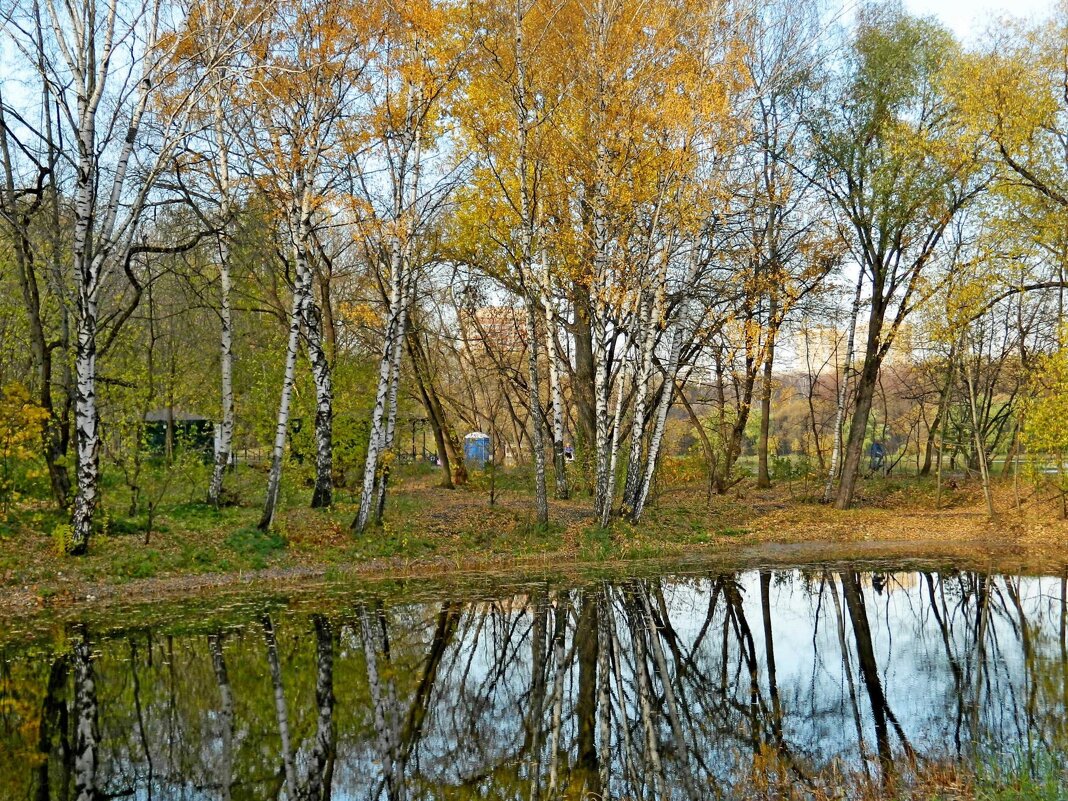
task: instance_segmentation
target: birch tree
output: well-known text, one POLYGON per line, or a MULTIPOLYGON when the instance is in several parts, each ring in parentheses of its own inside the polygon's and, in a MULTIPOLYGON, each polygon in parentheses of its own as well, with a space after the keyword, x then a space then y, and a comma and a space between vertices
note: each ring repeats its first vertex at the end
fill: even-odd
POLYGON ((343 121, 352 111, 353 95, 359 90, 377 25, 373 13, 359 5, 320 4, 282 3, 272 9, 273 15, 255 46, 259 59, 248 79, 243 100, 249 112, 245 128, 258 134, 251 143, 249 155, 256 165, 255 178, 266 195, 274 201, 280 223, 287 232, 294 277, 284 371, 266 496, 259 528, 270 528, 277 508, 299 347, 302 339, 307 349, 316 396, 315 426, 316 456, 312 507, 327 507, 333 500, 333 403, 332 362, 323 333, 323 312, 316 290, 312 261, 313 233, 331 211, 327 205, 340 173, 346 139, 343 121))
POLYGON ((84 554, 89 546, 100 489, 100 424, 96 398, 98 341, 101 301, 108 286, 128 263, 148 200, 183 135, 190 110, 203 89, 199 80, 187 82, 163 104, 159 93, 181 69, 183 59, 169 14, 177 9, 161 0, 119 5, 118 0, 82 0, 60 6, 50 2, 43 6, 36 1, 13 17, 17 43, 39 71, 48 91, 48 103, 56 109, 57 137, 43 131, 43 148, 59 148, 56 158, 74 165, 72 257, 76 300, 75 393, 76 490, 67 549, 70 554, 84 554))
POLYGON ((362 534, 369 521, 381 522, 390 470, 387 455, 395 436, 401 361, 408 328, 410 307, 417 274, 415 237, 452 186, 448 176, 439 176, 433 186, 423 185, 425 151, 433 147, 437 123, 470 41, 458 26, 454 10, 413 3, 388 8, 383 23, 390 44, 375 72, 369 140, 360 138, 350 143, 351 164, 359 194, 368 218, 360 222, 369 258, 378 267, 384 304, 384 333, 378 363, 378 375, 360 494, 360 506, 351 528, 362 534), (358 149, 365 148, 385 165, 385 181, 379 180, 365 161, 356 157, 358 149))
POLYGON ((175 163, 174 182, 186 196, 187 203, 206 227, 216 231, 216 258, 219 286, 217 313, 219 320, 220 416, 215 439, 214 462, 207 493, 207 502, 218 507, 222 499, 224 474, 231 461, 235 423, 233 361, 234 340, 232 250, 234 221, 242 198, 236 173, 230 163, 241 153, 236 141, 240 135, 241 115, 235 105, 244 70, 250 68, 247 44, 259 34, 258 26, 265 16, 263 8, 246 9, 226 2, 201 2, 190 8, 183 36, 185 49, 203 55, 188 64, 205 82, 203 101, 193 115, 194 124, 184 150, 175 163))

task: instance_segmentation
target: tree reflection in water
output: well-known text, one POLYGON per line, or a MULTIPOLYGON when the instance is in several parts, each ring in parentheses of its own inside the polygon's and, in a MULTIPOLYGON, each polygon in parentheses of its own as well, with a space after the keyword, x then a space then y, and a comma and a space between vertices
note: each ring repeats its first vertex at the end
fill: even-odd
POLYGON ((126 796, 149 799, 419 799, 680 798, 801 795, 838 775, 885 782, 930 760, 970 760, 978 749, 1065 755, 1068 696, 1066 581, 950 572, 766 571, 593 583, 575 587, 540 585, 488 599, 453 595, 420 602, 367 597, 311 615, 278 609, 215 631, 189 624, 173 631, 136 629, 98 635, 88 623, 71 626, 60 646, 8 644, 0 678, 0 797, 89 801, 126 796))

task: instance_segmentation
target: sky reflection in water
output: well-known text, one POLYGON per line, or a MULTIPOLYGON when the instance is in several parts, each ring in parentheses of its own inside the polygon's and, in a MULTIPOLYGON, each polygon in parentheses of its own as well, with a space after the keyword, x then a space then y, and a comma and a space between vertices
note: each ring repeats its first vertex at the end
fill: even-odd
POLYGON ((259 799, 580 798, 585 792, 617 798, 700 798, 738 795, 764 783, 803 786, 842 775, 880 779, 916 758, 971 760, 977 748, 985 752, 1065 754, 1067 687, 1065 583, 1059 578, 1021 578, 961 572, 864 573, 808 569, 612 581, 572 587, 534 585, 491 599, 454 594, 414 600, 361 596, 316 615, 286 611, 247 616, 218 630, 202 625, 107 632, 89 623, 72 625, 56 648, 7 645, 0 685, 0 798, 30 798, 259 799))

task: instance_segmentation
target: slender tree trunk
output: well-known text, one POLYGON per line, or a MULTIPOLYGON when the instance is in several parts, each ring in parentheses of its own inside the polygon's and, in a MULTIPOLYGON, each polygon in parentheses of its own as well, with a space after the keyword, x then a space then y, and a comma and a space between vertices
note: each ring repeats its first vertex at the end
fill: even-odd
POLYGON ((68 544, 68 552, 74 556, 86 553, 92 532, 95 511, 98 499, 100 442, 98 427, 99 422, 96 401, 96 350, 97 316, 96 283, 97 269, 75 256, 76 265, 82 262, 83 277, 78 292, 78 308, 77 341, 75 363, 76 377, 75 425, 77 458, 77 490, 73 511, 71 540, 68 544))
MULTIPOLYGON (((373 411, 359 510, 352 526, 357 533, 362 533, 371 518, 380 521, 385 501, 385 475, 377 497, 375 496, 376 482, 379 478, 380 460, 390 445, 396 418, 397 383, 399 379, 399 364, 402 346, 406 333, 408 294, 411 277, 412 243, 418 193, 421 153, 421 136, 418 129, 405 132, 402 153, 393 176, 393 230, 390 240, 388 320, 380 363, 375 405, 373 411)), ((409 97, 408 122, 412 124, 413 105, 417 92, 413 88, 409 97)))
POLYGON ((427 355, 420 341, 418 332, 408 331, 406 338, 414 372, 434 434, 438 453, 444 474, 442 484, 446 487, 461 486, 467 483, 467 473, 461 446, 455 431, 450 425, 434 381, 427 355))
MULTIPOLYGON (((924 462, 919 472, 920 477, 929 475, 933 461, 933 451, 941 429, 944 428, 944 420, 948 413, 949 403, 952 393, 957 345, 955 340, 949 351, 945 382, 939 398, 939 402, 934 419, 930 428, 925 450, 924 462)), ((941 444, 938 451, 942 452, 941 444)))
MULTIPOLYGON (((60 508, 66 508, 70 487, 70 477, 62 461, 66 448, 60 420, 55 411, 52 396, 52 348, 48 342, 42 317, 40 293, 35 265, 35 255, 29 236, 30 219, 20 210, 14 183, 14 174, 9 151, 3 96, 0 91, 0 156, 4 171, 3 201, 0 205, 0 217, 7 220, 16 270, 26 316, 31 355, 38 374, 38 404, 48 415, 41 432, 42 450, 49 476, 53 497, 60 508)), ((47 93, 43 101, 48 103, 47 93)))
POLYGON ((619 374, 615 408, 612 425, 612 432, 607 482, 607 501, 602 509, 600 523, 602 528, 607 528, 614 504, 616 486, 617 466, 620 443, 624 400, 627 378, 627 365, 625 360, 619 374))
POLYGON ((924 448, 924 455, 922 464, 917 471, 917 476, 924 477, 929 475, 934 462, 934 451, 938 429, 941 423, 941 398, 935 414, 935 415, 928 429, 928 436, 924 448))
POLYGON ((869 347, 859 379, 856 404, 845 449, 845 456, 839 490, 835 503, 836 509, 847 509, 851 505, 859 476, 868 421, 877 383, 881 360, 872 350, 872 336, 869 334, 869 347))
POLYGON ((292 740, 289 719, 276 638, 270 615, 264 615, 262 622, 269 669, 273 690, 276 721, 280 738, 280 744, 285 784, 288 798, 298 799, 295 755, 292 748, 292 740))
POLYGON ((72 532, 67 551, 73 555, 83 555, 88 549, 98 497, 100 445, 95 391, 96 377, 97 293, 100 275, 100 264, 93 254, 90 240, 95 186, 95 172, 92 159, 95 152, 94 115, 88 115, 79 132, 79 158, 75 198, 75 220, 73 244, 73 257, 77 296, 77 311, 75 371, 76 378, 75 399, 76 467, 77 488, 72 517, 72 532))
POLYGON ((594 499, 595 515, 598 520, 604 513, 605 507, 610 505, 608 481, 609 453, 609 388, 610 366, 608 362, 610 350, 607 346, 607 327, 603 309, 596 309, 594 317, 595 405, 596 428, 595 433, 595 495, 594 499))
POLYGON ((969 398, 968 397, 972 423, 973 441, 975 446, 984 497, 987 509, 988 519, 992 521, 996 516, 991 490, 986 448, 980 427, 976 401, 975 382, 973 370, 969 364, 966 374, 969 398))
POLYGON ((741 453, 743 440, 751 409, 756 373, 751 365, 747 365, 741 395, 738 401, 734 421, 727 432, 721 431, 721 437, 727 443, 723 451, 723 457, 717 465, 718 469, 714 471, 714 485, 717 493, 724 494, 733 484, 731 477, 736 462, 741 453))
MULTIPOLYGON (((228 237, 232 211, 230 200, 231 189, 227 138, 225 132, 226 121, 223 105, 223 93, 219 87, 212 92, 214 134, 219 150, 217 161, 218 189, 220 195, 224 229, 218 236, 220 290, 220 347, 221 415, 214 457, 214 464, 208 492, 208 503, 217 507, 222 497, 224 473, 231 460, 234 425, 233 371, 233 326, 231 304, 232 283, 230 242, 228 237)), ((226 75, 223 69, 220 79, 225 81, 226 75)))
POLYGON ((838 474, 842 450, 842 437, 848 388, 854 356, 855 336, 861 301, 865 273, 861 267, 858 278, 850 315, 845 357, 838 388, 835 420, 833 434, 834 439, 829 469, 824 489, 824 502, 830 502, 833 492, 834 482, 838 474))
POLYGON ((215 450, 213 470, 208 493, 208 503, 218 507, 222 496, 224 473, 231 459, 234 424, 233 365, 233 330, 231 306, 231 275, 228 243, 222 240, 219 245, 220 303, 219 314, 221 326, 220 337, 221 409, 221 418, 215 450))
POLYGON ((99 733, 98 728, 98 701, 92 651, 87 632, 84 627, 73 647, 75 725, 74 765, 75 801, 99 801, 99 790, 97 780, 99 733))
POLYGON ((549 517, 546 478, 545 451, 543 433, 543 415, 540 395, 537 347, 537 313, 533 298, 527 297, 528 353, 528 381, 529 403, 531 411, 532 442, 535 470, 535 506, 538 526, 547 526, 549 517))
POLYGON ((222 647, 222 637, 218 634, 208 635, 208 642, 221 703, 219 714, 221 744, 219 757, 221 763, 217 779, 223 801, 230 801, 232 793, 233 771, 234 699, 222 647))
POLYGON ((564 430, 564 404, 560 373, 559 355, 557 351, 555 334, 557 322, 552 300, 543 292, 542 301, 545 310, 546 324, 545 338, 551 401, 553 414, 552 418, 553 458, 555 481, 555 498, 560 499, 567 499, 570 493, 567 475, 567 465, 565 455, 564 430))
MULTIPOLYGON (((769 469, 769 444, 773 367, 777 332, 773 326, 769 324, 767 348, 763 368, 763 373, 761 389, 761 417, 758 444, 758 465, 757 486, 763 488, 770 488, 771 484, 769 469)), ((776 312, 776 296, 773 292, 772 296, 770 316, 774 316, 776 312)))
POLYGON ((323 801, 330 798, 331 781, 336 750, 336 731, 333 714, 335 701, 333 686, 333 633, 329 622, 322 615, 315 615, 312 620, 316 635, 316 683, 315 688, 316 706, 318 711, 315 736, 309 762, 303 797, 306 801, 323 801))
POLYGON ((637 364, 635 376, 633 410, 632 414, 630 448, 621 509, 622 514, 627 515, 632 513, 644 471, 644 463, 642 459, 642 450, 645 437, 646 411, 649 384, 652 374, 653 356, 657 333, 657 325, 659 321, 653 318, 659 316, 660 310, 658 302, 655 306, 649 297, 642 305, 639 315, 639 329, 642 333, 641 343, 637 351, 637 364))
POLYGON ((299 183, 291 221, 293 253, 298 286, 297 290, 303 301, 298 305, 300 325, 304 332, 316 395, 315 431, 316 443, 316 462, 315 481, 311 503, 312 508, 330 507, 332 500, 332 426, 333 400, 331 366, 324 344, 321 309, 315 293, 314 278, 308 256, 311 233, 309 189, 305 186, 302 177, 299 183))
POLYGON ((572 391, 576 405, 578 424, 578 451, 577 458, 587 471, 592 465, 592 448, 596 434, 596 424, 594 395, 595 377, 593 346, 593 331, 591 301, 589 288, 577 283, 573 286, 574 322, 571 333, 574 341, 575 370, 572 391))
POLYGON ((293 296, 293 306, 291 311, 283 383, 277 417, 272 454, 272 459, 263 511, 258 525, 261 530, 268 530, 273 522, 278 501, 289 421, 290 407, 295 379, 295 373, 300 331, 300 308, 303 302, 301 292, 295 288, 293 296))
POLYGON ((400 310, 401 301, 400 274, 401 266, 399 252, 394 260, 394 276, 389 305, 389 315, 380 363, 375 405, 372 413, 359 510, 352 526, 357 533, 362 533, 371 517, 374 492, 384 437, 385 420, 393 366, 394 338, 401 335, 400 310))
MULTIPOLYGON (((399 323, 401 333, 394 339, 394 349, 391 358, 392 362, 387 400, 387 412, 382 453, 388 455, 394 444, 397 420, 400 364, 402 352, 402 341, 406 330, 408 294, 406 290, 402 298, 402 306, 399 323)), ((375 500, 374 523, 381 524, 383 520, 387 490, 392 466, 387 460, 381 467, 375 500)))
POLYGON ((634 523, 639 521, 647 501, 654 476, 662 443, 668 412, 671 406, 682 347, 682 341, 685 335, 680 321, 673 330, 669 359, 664 374, 664 380, 656 413, 654 426, 645 465, 645 472, 639 485, 631 518, 634 523))

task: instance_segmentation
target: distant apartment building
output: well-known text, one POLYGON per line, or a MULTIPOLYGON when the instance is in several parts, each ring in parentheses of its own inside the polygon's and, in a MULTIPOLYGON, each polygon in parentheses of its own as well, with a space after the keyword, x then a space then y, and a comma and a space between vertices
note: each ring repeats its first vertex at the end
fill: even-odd
POLYGON ((469 318, 464 321, 465 345, 475 352, 488 351, 498 355, 521 353, 526 348, 526 313, 522 308, 510 306, 484 306, 464 315, 469 318))

